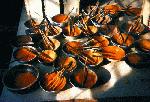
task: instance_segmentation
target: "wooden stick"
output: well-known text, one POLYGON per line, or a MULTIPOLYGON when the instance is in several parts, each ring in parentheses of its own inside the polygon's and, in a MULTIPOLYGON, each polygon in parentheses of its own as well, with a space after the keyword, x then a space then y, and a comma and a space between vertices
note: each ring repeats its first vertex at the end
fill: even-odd
POLYGON ((83 73, 84 78, 82 79, 86 79, 82 82, 82 86, 83 88, 87 80, 88 72, 86 64, 87 62, 87 58, 86 56, 84 67, 83 71, 84 69, 84 75, 83 73))
POLYGON ((45 8, 44 0, 41 0, 42 5, 42 9, 43 17, 44 19, 46 17, 45 8))

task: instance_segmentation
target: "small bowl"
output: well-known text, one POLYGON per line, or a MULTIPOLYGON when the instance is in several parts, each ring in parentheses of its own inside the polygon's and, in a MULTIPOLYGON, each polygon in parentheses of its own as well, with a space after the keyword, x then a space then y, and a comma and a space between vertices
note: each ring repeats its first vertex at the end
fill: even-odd
POLYGON ((111 42, 110 38, 107 37, 109 36, 99 34, 99 35, 94 36, 89 38, 84 44, 84 46, 89 46, 92 48, 90 49, 94 49, 91 47, 94 47, 98 49, 96 50, 101 50, 101 47, 103 47, 107 46, 111 44, 111 42), (97 40, 98 38, 99 40, 100 41, 97 40))
MULTIPOLYGON (((64 28, 63 31, 63 35, 67 41, 73 41, 83 38, 84 36, 81 30, 80 33, 75 35, 69 35, 67 31, 66 32, 64 28)), ((72 33, 71 30, 70 33, 72 33)), ((70 29, 71 29, 71 28, 70 27, 70 29)), ((72 29, 73 29, 73 28, 72 27, 72 29)))
MULTIPOLYGON (((109 17, 109 22, 108 19, 106 23, 106 20, 103 20, 99 23, 94 19, 91 20, 92 24, 96 26, 97 27, 101 27, 102 25, 106 25, 111 23, 113 20, 111 16, 109 15, 107 15, 109 17), (105 21, 105 22, 104 23, 104 21, 105 21)), ((105 16, 106 16, 106 15, 105 15, 105 16)))
POLYGON ((139 51, 135 52, 132 52, 128 53, 125 57, 125 62, 131 66, 135 68, 146 68, 150 66, 150 54, 139 51))
MULTIPOLYGON (((65 74, 62 76, 66 78, 66 83, 64 87, 60 90, 59 91, 51 90, 47 90, 44 86, 44 77, 45 73, 42 78, 41 76, 41 78, 39 82, 40 87, 46 92, 51 93, 57 94, 58 93, 61 91, 62 91, 68 88, 68 80, 67 82, 68 79, 66 75, 65 74)), ((51 74, 52 73, 56 71, 54 71, 46 74, 51 74)))
MULTIPOLYGON (((97 54, 101 55, 99 56, 99 60, 96 64, 92 64, 89 62, 90 63, 86 62, 87 67, 88 66, 93 67, 97 66, 103 62, 103 57, 101 53, 97 52, 97 54)), ((83 65, 85 65, 85 63, 83 59, 82 60, 83 57, 79 55, 78 58, 79 62, 83 65)), ((93 52, 95 51, 91 49, 89 50, 85 50, 83 51, 89 52, 91 52, 89 51, 93 52)), ((84 60, 86 58, 85 56, 84 60)), ((91 54, 90 53, 90 55, 91 55, 91 54)))
POLYGON ((66 49, 66 46, 64 44, 62 47, 62 55, 66 57, 68 56, 72 57, 76 57, 77 56, 73 54, 68 52, 66 49))
MULTIPOLYGON (((68 51, 67 51, 66 47, 67 43, 70 43, 68 42, 64 43, 62 46, 62 50, 63 54, 67 56, 76 57, 77 55, 78 54, 74 54, 68 51)), ((75 41, 70 41, 73 42, 77 42, 75 41)), ((82 45, 82 42, 78 42, 81 43, 82 45)), ((80 46, 80 48, 81 48, 81 47, 80 46)))
POLYGON ((34 62, 36 60, 37 57, 37 51, 36 48, 34 48, 33 46, 23 46, 16 49, 15 49, 15 51, 13 52, 13 56, 15 60, 21 62, 22 63, 34 62), (25 55, 25 51, 31 51, 31 53, 32 55, 29 56, 29 54, 27 54, 25 55), (21 53, 20 51, 22 50, 22 55, 21 56, 18 55, 21 53), (27 50, 23 50, 23 49, 27 49, 27 50), (31 56, 31 58, 29 58, 31 56), (24 59, 24 58, 26 58, 24 59), (27 59, 25 60, 25 59, 27 59), (18 56, 19 56, 19 57, 18 56))
MULTIPOLYGON (((56 39, 52 38, 51 39, 48 35, 49 38, 47 39, 51 40, 51 43, 52 41, 55 47, 52 49, 50 49, 56 51, 60 46, 60 41, 56 39)), ((44 50, 45 49, 43 45, 43 41, 42 43, 43 40, 40 40, 39 45, 38 45, 41 50, 44 50)))
MULTIPOLYGON (((143 27, 142 31, 138 32, 134 32, 136 31, 134 30, 129 33, 132 34, 134 38, 139 38, 139 35, 141 35, 150 31, 148 31, 148 26, 146 26, 146 25, 141 23, 142 25, 141 26, 143 27)), ((129 25, 135 25, 131 23, 136 22, 134 21, 129 21, 125 23, 124 22, 121 26, 121 30, 124 32, 127 32, 129 28, 129 25)))
POLYGON ((48 35, 50 38, 55 38, 61 34, 62 33, 62 29, 58 26, 55 26, 51 25, 55 28, 53 29, 58 29, 56 30, 60 32, 56 33, 58 34, 52 35, 54 33, 50 31, 49 30, 48 35), (51 35, 51 33, 52 33, 52 34, 51 35))
POLYGON ((58 25, 62 27, 64 27, 65 23, 67 23, 70 18, 68 15, 60 14, 56 14, 58 15, 54 15, 51 19, 52 20, 54 25, 58 25), (59 19, 63 19, 63 21, 62 21, 59 19), (64 18, 64 17, 65 17, 66 18, 64 18), (65 22, 64 20, 65 19, 65 22))
MULTIPOLYGON (((95 67, 97 68, 92 68, 88 67, 88 71, 89 70, 97 75, 97 80, 95 84, 91 87, 91 89, 99 87, 104 84, 108 82, 110 80, 111 76, 110 72, 106 69, 102 67, 98 66, 95 67)), ((78 83, 75 79, 75 75, 80 71, 81 67, 78 67, 78 68, 74 70, 72 74, 70 76, 70 81, 73 86, 83 88, 87 88, 79 84, 78 83)))
POLYGON ((12 41, 12 45, 16 47, 26 46, 30 46, 34 45, 34 41, 33 43, 32 38, 30 35, 19 35, 12 41))
POLYGON ((77 62, 75 58, 67 56, 68 57, 63 57, 59 58, 59 60, 57 62, 56 68, 58 65, 59 69, 66 68, 67 68, 66 71, 67 73, 71 73, 75 68, 76 70, 77 64, 77 62), (70 65, 71 69, 66 67, 69 67, 70 65))
POLYGON ((38 59, 39 59, 39 61, 41 64, 48 65, 48 66, 51 66, 55 64, 53 63, 56 60, 57 56, 56 52, 53 51, 53 50, 44 50, 39 54, 39 58, 38 59), (52 58, 54 58, 50 60, 50 59, 46 58, 46 57, 48 57, 48 56, 52 58), (54 55, 49 55, 49 54, 54 54, 54 55), (47 53, 44 52, 47 52, 47 53), (47 53, 49 53, 47 54, 47 53), (44 56, 43 55, 44 55, 44 56))
POLYGON ((140 46, 139 41, 143 39, 140 39, 136 41, 133 45, 137 50, 141 52, 150 54, 150 51, 143 50, 140 46))
POLYGON ((112 34, 111 42, 111 45, 116 46, 118 46, 123 49, 126 50, 130 49, 130 47, 132 47, 136 40, 133 36, 127 33, 120 33, 122 34, 118 37, 121 37, 121 41, 119 40, 117 40, 119 39, 115 37, 114 39, 112 34), (125 36, 128 38, 124 39, 124 37, 125 36), (123 40, 124 40, 124 41, 123 42, 123 40), (121 43, 123 44, 120 44, 121 43))
MULTIPOLYGON (((17 93, 24 94, 22 93, 27 93, 32 91, 38 87, 38 84, 37 84, 39 76, 39 72, 37 68, 31 65, 27 64, 19 64, 21 65, 17 65, 9 69, 4 76, 2 81, 3 81, 4 86, 10 91, 17 93), (20 83, 20 86, 18 81, 18 85, 16 82, 17 78, 16 80, 17 77, 21 77, 21 73, 23 78, 23 73, 26 73, 28 73, 29 74, 29 72, 31 77, 32 74, 32 77, 34 76, 33 80, 32 81, 31 80, 31 78, 29 79, 32 82, 25 83, 27 84, 22 85, 24 84, 21 85, 20 83)), ((29 76, 27 77, 27 74, 26 75, 25 77, 25 74, 24 74, 24 78, 28 78, 30 77, 29 76)), ((25 82, 19 82, 22 83, 23 83, 25 82)), ((23 81, 25 80, 20 80, 23 81)))

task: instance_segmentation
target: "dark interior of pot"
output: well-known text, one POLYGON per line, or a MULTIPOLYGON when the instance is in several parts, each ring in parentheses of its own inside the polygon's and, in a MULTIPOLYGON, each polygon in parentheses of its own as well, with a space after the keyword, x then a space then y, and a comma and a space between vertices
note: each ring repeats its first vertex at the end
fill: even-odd
POLYGON ((27 89, 31 87, 35 84, 38 79, 39 75, 39 73, 37 69, 29 65, 19 65, 15 66, 9 70, 8 71, 4 77, 3 80, 4 86, 5 86, 11 91, 19 91, 27 89), (27 73, 28 71, 30 73, 36 78, 32 81, 34 82, 32 82, 28 85, 24 87, 18 87, 16 84, 16 78, 20 76, 19 75, 23 73, 27 73))

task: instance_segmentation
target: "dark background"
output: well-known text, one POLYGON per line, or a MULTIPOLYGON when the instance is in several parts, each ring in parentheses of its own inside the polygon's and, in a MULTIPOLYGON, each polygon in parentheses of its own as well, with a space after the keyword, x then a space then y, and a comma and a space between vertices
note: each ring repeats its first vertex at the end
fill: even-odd
POLYGON ((8 69, 8 65, 5 63, 8 63, 10 61, 12 50, 12 46, 11 48, 10 41, 15 37, 17 33, 17 29, 18 25, 21 12, 21 11, 23 4, 23 0, 4 0, 0 2, 0 92, 1 94, 2 86, 3 88, 1 81, 3 73, 6 70, 4 69, 8 69))
POLYGON ((2 0, 4 1, 0 3, 0 14, 1 12, 0 19, 0 66, 1 66, 0 68, 4 67, 4 64, 8 62, 10 58, 10 54, 12 50, 10 45, 10 41, 16 36, 17 29, 20 16, 23 2, 23 0, 2 0))

